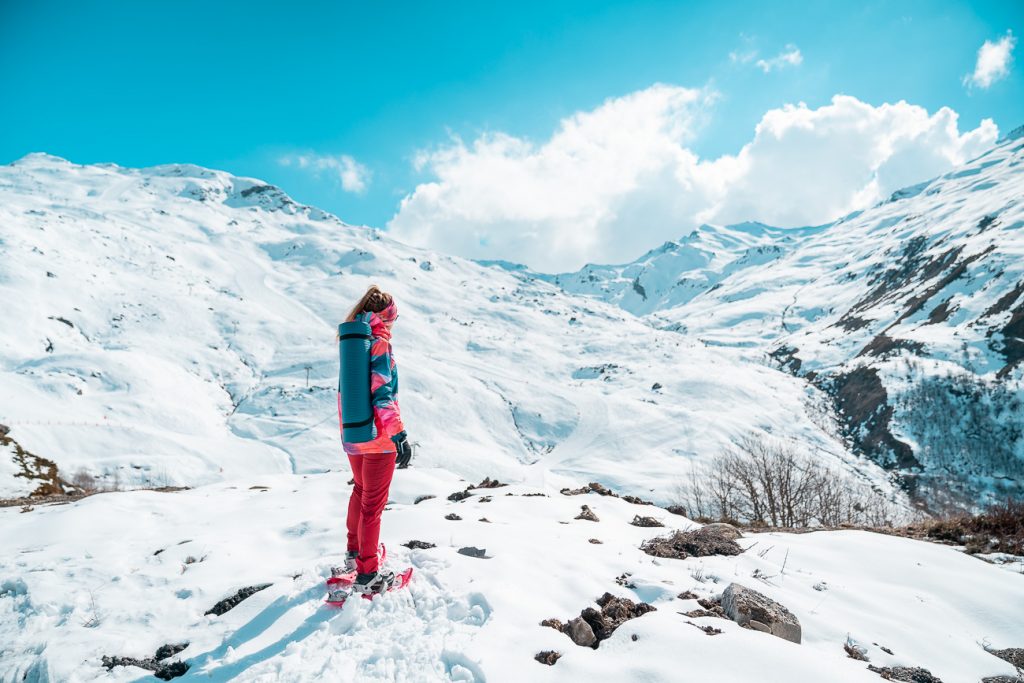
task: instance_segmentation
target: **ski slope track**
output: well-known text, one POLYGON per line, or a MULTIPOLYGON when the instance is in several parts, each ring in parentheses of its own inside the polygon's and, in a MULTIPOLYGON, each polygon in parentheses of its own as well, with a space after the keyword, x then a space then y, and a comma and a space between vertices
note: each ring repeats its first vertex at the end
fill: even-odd
MULTIPOLYGON (((184 680, 299 681, 748 680, 880 680, 842 650, 849 638, 879 666, 924 666, 946 681, 974 681, 1014 670, 984 649, 1024 645, 1019 609, 1024 577, 1013 564, 991 565, 951 547, 857 531, 746 535, 743 554, 682 560, 654 558, 639 550, 643 540, 697 524, 665 510, 689 471, 748 433, 784 442, 870 484, 908 510, 911 502, 881 462, 864 458, 828 415, 832 385, 808 381, 808 372, 837 377, 862 361, 836 353, 825 318, 807 312, 818 282, 807 272, 774 271, 812 245, 839 228, 828 226, 787 233, 751 223, 694 241, 720 257, 716 243, 734 249, 742 263, 711 261, 699 277, 710 286, 676 297, 649 285, 662 303, 648 309, 518 268, 474 262, 404 245, 375 229, 349 225, 262 182, 184 164, 134 170, 110 165, 80 166, 48 155, 31 155, 0 170, 0 293, 5 303, 0 358, 0 498, 52 492, 84 478, 117 489, 63 505, 0 507, 0 682, 153 680, 139 666, 103 666, 103 656, 149 659, 163 644, 188 644, 170 659, 189 664, 184 680), (323 607, 323 580, 342 558, 349 475, 337 430, 335 326, 371 281, 396 295, 401 313, 393 338, 404 422, 419 447, 413 469, 397 472, 383 526, 390 562, 416 568, 408 589, 334 610, 323 607), (800 619, 804 639, 797 645, 720 619, 681 615, 698 607, 692 597, 718 596, 731 581, 755 588, 785 605, 800 619), (573 618, 605 592, 652 604, 656 610, 627 622, 596 649, 581 647, 540 620, 573 618), (592 481, 652 501, 652 507, 594 494, 567 497, 558 491, 592 481), (487 477, 509 484, 454 502, 447 497, 487 477), (209 609, 241 588, 267 586, 218 616, 209 609), (743 304, 737 278, 765 277, 743 304), (798 348, 786 369, 768 355, 785 345, 798 348), (631 526, 637 514, 659 518, 666 529, 631 526), (723 301, 717 328, 706 300, 712 294, 723 301), (533 660, 548 649, 562 654, 553 667, 533 660), (574 519, 586 503, 601 521, 574 519), (414 550, 399 545, 414 539, 436 546, 414 550), (686 621, 723 630, 710 637, 686 621)), ((993 335, 982 380, 996 382, 1006 338, 993 335)), ((1020 154, 1003 145, 979 174, 993 175, 1020 154)), ((987 236, 1010 230, 1016 208, 1003 206, 987 236)), ((881 355, 870 362, 888 388, 895 375, 881 355)), ((997 380, 1005 388, 1020 378, 1014 366, 997 380)), ((999 286, 1019 267, 1007 257, 999 286)), ((917 355, 920 366, 954 361, 917 355)), ((845 299, 821 297, 821 311, 845 299)), ((814 276, 833 282, 828 263, 814 276)), ((1016 302, 997 319, 1008 325, 1016 302)))

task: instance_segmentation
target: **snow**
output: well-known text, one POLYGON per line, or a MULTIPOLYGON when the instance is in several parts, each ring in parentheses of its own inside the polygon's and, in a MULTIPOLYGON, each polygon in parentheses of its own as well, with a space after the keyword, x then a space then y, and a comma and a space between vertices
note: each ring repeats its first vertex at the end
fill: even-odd
MULTIPOLYGON (((1012 134, 981 156, 944 175, 893 194, 892 199, 824 226, 788 231, 762 226, 703 226, 679 242, 663 245, 630 264, 589 267, 553 278, 563 289, 613 303, 642 316, 654 327, 681 332, 714 347, 746 351, 746 359, 767 361, 764 354, 787 346, 800 361, 799 375, 814 373, 821 379, 865 366, 877 369, 893 406, 908 387, 961 368, 994 391, 1006 390, 1024 401, 1024 366, 1013 367, 1003 349, 1009 341, 1003 331, 1020 304, 1024 275, 1024 205, 1019 201, 1024 183, 1024 146, 1012 134), (881 336, 921 345, 919 351, 868 351, 870 343, 881 336), (914 365, 920 373, 903 382, 896 364, 911 356, 940 362, 914 365), (631 287, 635 281, 648 296, 642 297, 631 287)), ((1024 489, 1024 439, 1019 436, 1006 445, 1015 454, 1009 467, 1001 454, 993 457, 984 476, 1004 482, 1002 488, 982 484, 962 495, 959 505, 984 504, 1024 489)), ((900 421, 906 413, 898 411, 893 429, 912 444, 928 426, 900 421)), ((942 478, 947 470, 922 447, 914 451, 926 474, 942 478)), ((983 432, 995 428, 1002 419, 994 416, 983 432)), ((955 478, 967 476, 953 467, 955 478)))
MULTIPOLYGON (((741 556, 664 560, 640 552, 641 542, 669 530, 631 527, 634 514, 657 516, 670 528, 691 528, 691 520, 612 497, 561 495, 558 490, 593 481, 664 505, 690 470, 748 433, 777 439, 871 483, 900 506, 909 503, 880 467, 853 454, 820 410, 827 400, 815 386, 770 366, 764 353, 780 338, 816 350, 808 364, 843 364, 864 340, 829 338, 838 302, 856 300, 843 275, 886 262, 883 251, 867 253, 866 234, 902 226, 903 202, 934 201, 930 216, 979 208, 942 203, 929 185, 918 194, 847 219, 854 228, 812 227, 791 235, 759 224, 703 229, 638 266, 614 267, 607 290, 584 291, 505 263, 480 264, 405 245, 374 229, 347 225, 259 181, 184 164, 144 169, 76 165, 48 155, 32 155, 0 170, 0 292, 9 324, 0 327, 0 421, 23 448, 56 462, 65 479, 80 471, 124 488, 188 486, 184 491, 127 490, 98 494, 67 505, 0 508, 0 681, 137 680, 149 674, 133 667, 102 668, 102 655, 149 657, 162 644, 188 641, 189 676, 217 680, 613 680, 820 681, 878 681, 841 649, 848 637, 866 647, 873 664, 923 666, 950 682, 1011 671, 979 645, 1021 646, 1024 577, 1011 561, 992 565, 949 547, 858 531, 747 535, 741 556), (396 295, 401 315, 393 333, 403 418, 418 449, 414 467, 397 473, 383 527, 392 566, 416 568, 411 586, 373 601, 352 600, 340 611, 322 606, 324 579, 343 551, 348 474, 337 431, 335 326, 371 281, 396 295), (800 646, 715 619, 692 619, 724 630, 708 637, 678 613, 697 607, 676 594, 718 595, 731 580, 764 592, 794 611, 804 628, 800 646), (652 603, 658 610, 628 622, 594 651, 539 623, 544 618, 570 619, 606 591, 652 603), (218 618, 203 612, 241 587, 272 584, 218 618), (453 504, 446 496, 486 477, 509 483, 453 504), (633 309, 636 278, 666 309, 633 309), (688 258, 699 267, 688 289, 674 284, 688 258), (542 649, 564 654, 552 668, 533 660, 542 649), (410 551, 399 544, 414 539, 436 543, 435 549, 410 551), (458 554, 463 545, 487 549, 483 559, 458 554), (574 520, 585 503, 602 521, 574 520), (627 571, 635 589, 615 583, 627 571)), ((27 492, 7 449, 0 454, 0 497, 27 492)), ((983 287, 955 286, 957 301, 1002 295, 1005 280, 983 287)), ((978 174, 990 182, 1011 173, 1005 148, 978 174)), ((1016 187, 1008 180, 975 196, 992 203, 1016 187)), ((994 355, 971 336, 980 363, 992 373, 994 355)), ((978 175, 935 181, 961 189, 978 175)), ((914 232, 908 228, 885 242, 894 246, 914 232)), ((1010 278, 1019 267, 1009 258, 1000 261, 1010 278)), ((928 345, 953 344, 929 330, 928 345)))
POLYGON ((129 485, 199 485, 250 474, 323 472, 338 466, 335 326, 371 281, 396 294, 402 316, 393 337, 406 423, 425 464, 443 466, 471 479, 537 480, 547 472, 576 479, 594 479, 665 502, 693 460, 713 455, 748 430, 775 435, 854 468, 899 498, 880 469, 857 459, 806 415, 804 405, 816 391, 796 379, 725 349, 706 348, 699 340, 651 327, 615 306, 566 293, 538 278, 406 246, 373 229, 354 227, 288 199, 281 191, 257 181, 187 165, 140 169, 74 165, 54 157, 33 155, 0 170, 0 264, 0 293, 9 304, 7 316, 22 323, 0 329, 0 420, 24 448, 55 461, 66 478, 82 469, 106 483, 116 476, 129 485), (612 364, 618 368, 601 378, 587 379, 585 369, 612 364))
POLYGON ((211 680, 279 681, 336 680, 620 680, 817 681, 826 669, 834 681, 880 680, 842 652, 848 638, 865 647, 873 664, 924 666, 945 681, 974 681, 1012 669, 980 646, 1017 647, 1024 638, 1019 612, 1024 575, 931 543, 858 531, 748 535, 739 542, 748 550, 739 556, 657 560, 639 551, 640 542, 669 530, 628 525, 634 514, 653 515, 672 528, 690 529, 693 522, 660 509, 595 495, 565 496, 553 489, 520 485, 476 490, 468 500, 454 504, 445 498, 468 484, 439 467, 398 471, 383 526, 391 566, 416 568, 409 587, 373 601, 350 600, 341 611, 323 606, 324 581, 343 548, 347 473, 268 475, 173 493, 142 491, 99 494, 70 505, 38 508, 24 515, 14 508, 0 509, 0 567, 5 597, 0 598, 0 680, 14 681, 35 662, 44 661, 49 680, 137 680, 142 671, 117 666, 108 675, 98 662, 101 654, 148 657, 163 643, 191 642, 181 656, 193 665, 189 675, 211 680), (798 645, 718 619, 684 617, 697 603, 675 597, 687 589, 701 596, 717 595, 733 580, 785 604, 801 621, 804 642, 798 645), (606 591, 653 604, 658 610, 625 623, 596 650, 575 646, 567 636, 538 624, 543 618, 572 618, 606 591), (202 614, 216 602, 246 585, 272 583, 219 618, 202 614), (558 650, 564 656, 550 669, 533 660, 542 650, 558 650), (573 519, 584 502, 600 517, 599 523, 573 519), (436 543, 435 549, 411 551, 399 545, 413 539, 436 543), (457 554, 462 546, 486 548, 487 560, 457 554), (709 637, 686 621, 722 628, 723 634, 709 637), (630 572, 634 590, 614 583, 623 572, 630 572), (463 520, 444 520, 454 510, 463 520), (425 493, 437 497, 414 504, 425 493))

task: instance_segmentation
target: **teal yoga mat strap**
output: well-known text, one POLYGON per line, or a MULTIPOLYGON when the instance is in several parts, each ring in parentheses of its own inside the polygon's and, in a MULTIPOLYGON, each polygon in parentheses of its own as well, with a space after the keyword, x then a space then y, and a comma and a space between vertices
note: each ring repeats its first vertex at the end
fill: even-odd
POLYGON ((377 432, 373 417, 370 386, 370 352, 373 339, 370 324, 360 321, 340 323, 338 328, 340 365, 338 389, 341 397, 343 441, 349 443, 361 443, 371 441, 377 437, 377 432))

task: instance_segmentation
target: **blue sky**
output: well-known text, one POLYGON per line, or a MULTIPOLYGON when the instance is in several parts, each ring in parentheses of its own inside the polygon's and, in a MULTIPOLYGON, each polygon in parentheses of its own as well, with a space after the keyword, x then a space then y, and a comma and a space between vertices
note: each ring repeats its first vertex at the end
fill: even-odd
POLYGON ((766 112, 798 101, 815 110, 842 93, 873 106, 904 100, 933 113, 945 105, 959 114, 959 130, 972 130, 988 117, 1004 132, 1024 123, 1024 78, 1012 59, 987 87, 965 82, 985 41, 1016 40, 1024 31, 1024 2, 706 2, 669 2, 363 3, 198 2, 179 0, 175 2, 3 2, 0 11, 0 162, 12 161, 32 151, 47 151, 78 163, 113 162, 131 167, 185 161, 269 180, 300 200, 330 210, 350 222, 386 226, 403 199, 438 173, 434 163, 414 164, 418 153, 500 132, 538 145, 549 139, 565 118, 660 83, 712 92, 685 136, 687 148, 704 160, 739 153, 766 112), (356 163, 346 191, 339 177, 342 154, 356 163))

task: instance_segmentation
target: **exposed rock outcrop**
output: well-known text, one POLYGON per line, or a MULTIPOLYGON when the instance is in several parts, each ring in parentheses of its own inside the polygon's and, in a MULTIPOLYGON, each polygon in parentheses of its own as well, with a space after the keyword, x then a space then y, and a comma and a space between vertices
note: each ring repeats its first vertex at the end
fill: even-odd
POLYGON ((798 619, 787 608, 761 593, 732 582, 726 589, 721 600, 721 608, 729 618, 742 626, 765 632, 798 644, 801 642, 802 630, 798 619))

